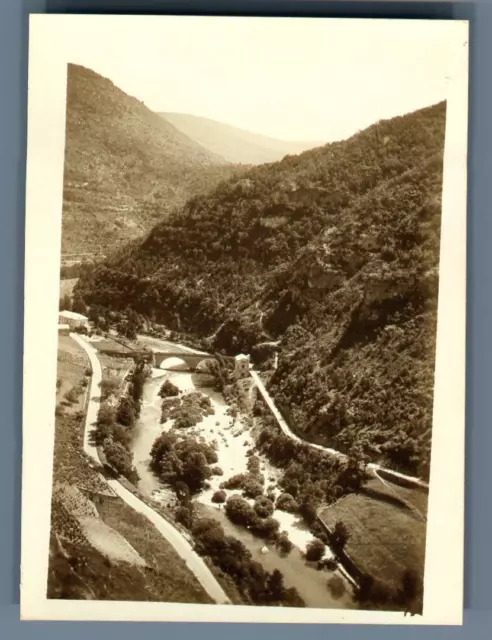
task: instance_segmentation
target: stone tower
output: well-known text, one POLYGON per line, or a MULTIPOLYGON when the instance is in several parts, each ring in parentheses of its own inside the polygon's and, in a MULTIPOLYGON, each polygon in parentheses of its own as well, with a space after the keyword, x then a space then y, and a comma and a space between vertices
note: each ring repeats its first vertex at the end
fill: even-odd
POLYGON ((249 374, 250 364, 250 356, 248 355, 240 354, 235 357, 235 369, 234 374, 236 379, 246 378, 249 374))

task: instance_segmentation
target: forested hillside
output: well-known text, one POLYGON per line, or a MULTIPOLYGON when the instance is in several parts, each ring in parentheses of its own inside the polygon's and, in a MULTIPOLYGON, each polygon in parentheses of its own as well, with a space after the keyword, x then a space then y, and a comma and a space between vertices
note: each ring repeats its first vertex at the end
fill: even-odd
POLYGON ((158 218, 183 205, 191 195, 208 191, 222 179, 233 175, 235 168, 225 160, 194 142, 135 98, 127 95, 109 80, 82 66, 68 64, 65 166, 63 204, 63 253, 104 252, 124 241, 137 237, 151 228, 158 218))
POLYGON ((161 113, 163 117, 190 138, 206 148, 233 163, 250 164, 258 164, 279 161, 287 154, 297 154, 309 149, 321 146, 320 142, 285 141, 257 134, 207 118, 181 113, 161 113))
POLYGON ((309 439, 347 450, 355 443, 363 445, 372 458, 424 476, 428 472, 431 428, 445 110, 444 103, 414 113, 379 123, 345 141, 284 158, 281 162, 252 168, 241 177, 221 183, 211 194, 194 197, 179 211, 157 224, 143 241, 137 241, 80 281, 79 290, 86 302, 122 310, 131 306, 138 312, 174 328, 208 338, 209 346, 227 353, 250 352, 259 364, 268 354, 264 342, 280 340, 278 366, 268 385, 296 431, 309 439))

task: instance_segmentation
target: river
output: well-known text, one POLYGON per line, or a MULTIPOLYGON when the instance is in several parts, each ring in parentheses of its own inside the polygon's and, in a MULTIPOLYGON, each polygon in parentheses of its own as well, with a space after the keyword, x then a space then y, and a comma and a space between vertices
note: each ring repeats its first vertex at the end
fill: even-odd
MULTIPOLYGON (((180 362, 171 363, 165 365, 173 370, 153 369, 151 378, 145 384, 140 417, 133 431, 132 451, 135 465, 140 477, 138 488, 145 495, 159 500, 166 504, 174 498, 174 492, 162 484, 149 468, 150 451, 155 440, 162 432, 172 428, 172 421, 160 424, 162 399, 157 394, 164 380, 168 379, 184 393, 196 390, 210 397, 214 414, 206 417, 196 426, 186 430, 186 435, 195 436, 215 445, 218 457, 218 464, 224 472, 223 476, 213 476, 210 480, 210 487, 199 494, 195 499, 200 512, 219 521, 228 535, 232 535, 241 541, 266 570, 278 569, 283 573, 286 587, 295 586, 305 601, 307 606, 321 608, 354 608, 350 585, 336 572, 338 581, 342 580, 344 588, 342 596, 334 597, 327 588, 327 580, 333 576, 332 572, 319 571, 305 563, 302 554, 307 544, 313 537, 300 518, 295 515, 276 510, 272 516, 280 522, 282 532, 286 531, 295 549, 286 557, 281 557, 272 546, 265 554, 265 542, 253 536, 249 531, 230 522, 221 508, 211 502, 212 496, 222 482, 233 475, 246 472, 248 459, 246 452, 255 445, 251 432, 240 415, 234 420, 228 413, 229 408, 223 396, 212 389, 200 385, 201 375, 189 372, 180 362)), ((281 473, 259 454, 261 471, 265 479, 265 485, 277 495, 281 492, 276 483, 281 473)), ((147 346, 184 352, 190 349, 178 344, 139 335, 139 341, 147 346)), ((241 492, 227 491, 228 496, 241 492)))

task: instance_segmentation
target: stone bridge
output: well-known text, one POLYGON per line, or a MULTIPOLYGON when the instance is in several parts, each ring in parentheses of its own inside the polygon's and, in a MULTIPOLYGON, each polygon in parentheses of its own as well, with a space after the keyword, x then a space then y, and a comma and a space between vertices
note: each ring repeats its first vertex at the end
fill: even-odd
POLYGON ((113 349, 101 349, 100 352, 115 357, 133 358, 137 362, 140 358, 156 368, 160 368, 165 361, 171 359, 177 359, 186 365, 190 370, 195 371, 200 363, 210 360, 217 360, 221 359, 234 364, 234 374, 237 379, 249 376, 250 368, 250 355, 239 354, 235 357, 203 353, 176 351, 170 350, 166 351, 154 350, 136 351, 138 350, 124 351, 113 349))
MULTIPOLYGON (((174 359, 178 359, 185 363, 189 368, 189 369, 194 371, 200 363, 209 360, 216 360, 217 358, 214 354, 209 354, 186 352, 160 351, 153 351, 151 355, 152 357, 152 365, 157 368, 161 367, 162 363, 166 360, 173 358, 174 359)), ((224 360, 233 362, 235 359, 229 356, 221 356, 224 360)))

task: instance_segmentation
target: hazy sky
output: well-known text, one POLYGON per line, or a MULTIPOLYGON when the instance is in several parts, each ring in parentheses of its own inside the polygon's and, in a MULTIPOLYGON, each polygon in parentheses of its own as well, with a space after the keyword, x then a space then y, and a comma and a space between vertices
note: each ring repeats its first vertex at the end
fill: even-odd
POLYGON ((233 18, 57 16, 60 20, 56 45, 68 61, 84 65, 109 78, 124 91, 142 100, 152 110, 190 113, 208 117, 256 132, 284 139, 328 141, 342 139, 380 119, 402 114, 445 99, 452 25, 441 22, 368 21, 311 19, 237 19, 233 18))

